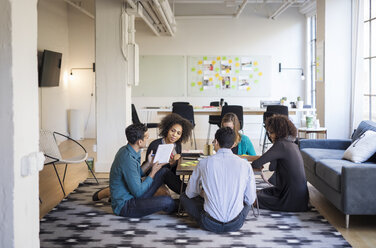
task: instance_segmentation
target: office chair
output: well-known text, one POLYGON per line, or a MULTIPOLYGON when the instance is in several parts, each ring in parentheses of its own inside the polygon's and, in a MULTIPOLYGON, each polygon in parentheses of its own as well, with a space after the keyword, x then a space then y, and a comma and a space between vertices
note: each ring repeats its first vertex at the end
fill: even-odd
POLYGON ((189 105, 189 102, 173 102, 172 105, 173 108, 176 104, 177 105, 182 104, 189 105))
MULTIPOLYGON (((193 126, 193 134, 194 138, 195 148, 197 151, 197 146, 196 141, 194 129, 195 126, 194 113, 192 105, 186 104, 175 104, 174 106, 173 104, 172 113, 173 113, 177 114, 191 122, 191 123, 193 126)), ((191 146, 192 144, 192 138, 191 140, 191 146)))
POLYGON ((271 140, 266 130, 265 123, 266 119, 276 114, 278 114, 288 116, 288 107, 283 105, 269 105, 263 115, 263 130, 265 130, 265 133, 262 146, 262 154, 264 154, 269 144, 271 144, 271 140))
POLYGON ((67 168, 68 164, 79 164, 85 162, 88 168, 93 176, 97 182, 99 185, 99 183, 94 173, 88 164, 87 161, 88 154, 85 148, 79 143, 75 140, 67 136, 57 132, 53 132, 44 130, 40 130, 40 149, 44 154, 46 158, 44 165, 52 164, 53 166, 65 198, 66 194, 63 185, 66 176, 67 168), (71 158, 63 158, 60 152, 56 139, 57 135, 63 137, 71 141, 73 141, 77 148, 79 149, 80 153, 79 155, 71 158), (64 176, 63 177, 63 183, 61 180, 56 167, 57 164, 65 164, 64 176))
MULTIPOLYGON (((134 104, 131 104, 132 110, 132 123, 135 124, 141 123, 140 119, 139 118, 134 104)), ((151 128, 156 128, 157 138, 158 136, 158 125, 160 124, 156 123, 146 123, 146 125, 148 129, 151 128)))
POLYGON ((227 113, 232 113, 236 114, 239 120, 240 124, 240 130, 244 129, 243 128, 243 121, 244 123, 243 116, 243 107, 239 105, 226 105, 222 107, 222 110, 220 120, 221 120, 218 125, 220 127, 222 120, 223 116, 227 113))
MULTIPOLYGON (((210 134, 211 129, 211 125, 215 125, 220 126, 221 122, 221 116, 215 115, 209 115, 209 119, 208 121, 209 125, 207 139, 206 144, 209 144, 210 134)), ((219 101, 213 101, 215 102, 210 102, 210 106, 214 106, 217 107, 221 104, 220 103, 219 101)), ((224 102, 225 107, 226 106, 228 105, 227 102, 224 102)))

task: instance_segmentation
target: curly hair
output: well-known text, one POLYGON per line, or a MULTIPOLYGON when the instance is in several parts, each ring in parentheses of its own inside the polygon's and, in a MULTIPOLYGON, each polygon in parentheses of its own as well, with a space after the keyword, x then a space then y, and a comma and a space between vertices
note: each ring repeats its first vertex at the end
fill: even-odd
POLYGON ((266 119, 265 123, 266 129, 269 133, 274 133, 275 135, 275 139, 277 140, 283 138, 291 138, 295 139, 297 135, 297 130, 294 124, 289 120, 287 116, 283 115, 274 115, 266 119))
POLYGON ((166 138, 168 134, 169 131, 173 125, 178 124, 182 126, 182 133, 181 138, 176 142, 180 142, 185 143, 189 138, 191 134, 193 127, 191 123, 190 122, 179 115, 174 113, 171 113, 163 118, 159 124, 159 128, 160 132, 159 135, 164 138, 166 138))
POLYGON ((236 137, 235 142, 238 143, 241 141, 241 136, 239 132, 240 128, 240 123, 238 118, 236 114, 231 112, 229 112, 224 115, 221 121, 221 126, 222 128, 224 123, 232 122, 234 126, 234 131, 236 135, 236 137))

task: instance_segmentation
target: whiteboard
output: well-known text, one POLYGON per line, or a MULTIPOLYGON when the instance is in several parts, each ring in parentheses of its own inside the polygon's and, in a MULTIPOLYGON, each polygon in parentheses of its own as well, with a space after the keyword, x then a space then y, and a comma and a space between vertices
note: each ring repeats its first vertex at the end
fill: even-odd
POLYGON ((132 96, 139 97, 181 97, 185 96, 202 97, 212 96, 221 97, 231 96, 250 97, 269 97, 271 94, 271 56, 232 55, 226 56, 221 55, 215 56, 182 56, 144 55, 140 57, 140 82, 138 86, 132 86, 132 96))
POLYGON ((200 96, 204 97, 209 96, 251 96, 266 97, 271 95, 271 57, 267 56, 256 56, 244 55, 245 56, 232 55, 228 56, 219 55, 215 56, 189 56, 187 64, 188 66, 188 77, 187 88, 188 96, 200 96))
POLYGON ((140 56, 139 73, 140 81, 138 86, 132 86, 132 96, 159 97, 177 97, 185 95, 186 75, 186 56, 167 56, 143 55, 140 56))

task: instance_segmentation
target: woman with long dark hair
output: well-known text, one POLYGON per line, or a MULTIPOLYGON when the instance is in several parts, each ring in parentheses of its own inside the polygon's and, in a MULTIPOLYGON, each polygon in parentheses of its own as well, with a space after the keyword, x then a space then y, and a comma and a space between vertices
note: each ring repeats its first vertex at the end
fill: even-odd
POLYGON ((274 186, 263 189, 257 192, 260 208, 278 211, 289 211, 293 212, 308 211, 308 206, 309 196, 304 169, 304 165, 302 157, 298 147, 294 142, 297 135, 297 130, 293 123, 286 116, 280 115, 275 115, 268 118, 265 123, 266 129, 273 143, 272 147, 258 159, 252 163, 252 168, 262 168, 264 164, 270 162, 269 169, 275 171, 274 175, 275 179, 274 186))

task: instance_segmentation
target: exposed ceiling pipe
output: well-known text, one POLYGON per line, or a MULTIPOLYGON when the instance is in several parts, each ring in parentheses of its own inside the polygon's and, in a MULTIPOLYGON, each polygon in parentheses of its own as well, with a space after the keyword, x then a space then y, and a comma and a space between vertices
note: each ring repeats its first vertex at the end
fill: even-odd
POLYGON ((306 2, 300 6, 299 11, 301 13, 305 15, 309 14, 310 13, 315 13, 316 11, 316 0, 310 0, 306 2))
POLYGON ((133 10, 137 10, 137 7, 133 0, 126 0, 126 2, 130 5, 133 10))
POLYGON ((159 2, 167 19, 170 24, 173 22, 173 14, 169 5, 169 2, 166 0, 159 0, 159 2))
POLYGON ((232 15, 198 15, 196 16, 175 16, 175 18, 179 20, 194 19, 231 19, 235 17, 232 15))
POLYGON ((160 36, 160 34, 153 24, 154 23, 151 23, 149 19, 144 15, 144 11, 146 12, 143 6, 139 1, 137 5, 137 10, 138 16, 142 18, 143 20, 149 27, 154 33, 155 34, 158 36, 160 36))
POLYGON ((93 19, 95 19, 94 15, 93 15, 89 12, 80 6, 73 2, 69 0, 64 0, 64 1, 80 11, 89 17, 93 19))
POLYGON ((288 1, 284 3, 268 18, 270 19, 274 19, 284 12, 287 8, 288 8, 296 1, 288 1))
POLYGON ((244 9, 248 1, 247 0, 243 0, 242 4, 240 5, 238 9, 236 15, 235 13, 235 18, 238 18, 244 9))
POLYGON ((174 36, 174 32, 173 32, 169 23, 161 6, 158 0, 153 0, 153 6, 155 7, 154 9, 156 10, 157 14, 161 19, 162 17, 162 22, 166 28, 168 32, 171 36, 174 36))
POLYGON ((164 13, 174 33, 176 32, 176 22, 174 16, 174 15, 169 4, 168 0, 160 0, 160 3, 164 13))
POLYGON ((141 3, 144 8, 145 8, 146 12, 147 13, 149 17, 151 17, 154 23, 154 25, 160 34, 161 33, 167 33, 167 30, 162 23, 160 19, 161 18, 157 16, 157 14, 154 9, 152 4, 149 0, 145 0, 141 3))
MULTIPOLYGON (((225 0, 175 0, 175 4, 221 4, 225 3, 225 0)), ((274 3, 283 3, 287 0, 248 0, 247 3, 251 4, 255 4, 274 3)), ((238 4, 239 4, 244 1, 242 0, 237 0, 233 3, 238 4)), ((303 3, 307 1, 308 0, 298 0, 297 3, 303 3)))
POLYGON ((142 1, 141 4, 143 8, 144 8, 151 18, 156 25, 160 24, 160 22, 154 11, 150 5, 151 4, 147 1, 142 1))
POLYGON ((121 24, 120 28, 121 44, 121 50, 123 57, 125 61, 128 61, 128 56, 126 48, 128 44, 128 40, 129 36, 128 31, 129 16, 127 12, 126 11, 126 5, 123 1, 121 12, 121 24))

